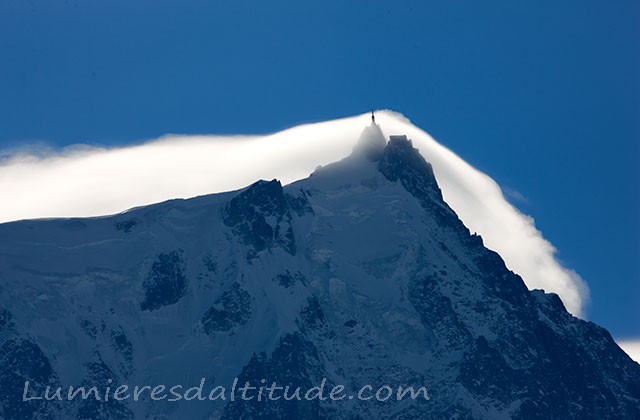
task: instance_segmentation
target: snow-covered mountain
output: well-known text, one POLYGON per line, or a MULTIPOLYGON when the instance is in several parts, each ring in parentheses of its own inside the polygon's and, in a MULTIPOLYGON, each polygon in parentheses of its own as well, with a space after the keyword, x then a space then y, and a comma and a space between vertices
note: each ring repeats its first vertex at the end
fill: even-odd
POLYGON ((260 181, 239 191, 161 203, 102 218, 37 220, 0 224, 0 417, 6 419, 74 418, 101 419, 152 418, 294 419, 445 418, 640 419, 640 368, 615 343, 605 329, 569 315, 557 295, 527 290, 521 278, 507 269, 500 256, 484 247, 481 237, 471 234, 443 199, 431 167, 405 137, 395 136, 387 143, 375 123, 366 129, 351 157, 318 169, 308 178, 283 186, 278 180, 260 181), (25 381, 30 381, 31 395, 42 395, 46 386, 182 385, 186 388, 197 385, 205 377, 209 386, 230 386, 235 378, 311 388, 323 380, 355 390, 364 385, 427 387, 430 399, 377 402, 348 399, 341 401, 149 401, 116 400, 22 401, 25 381))

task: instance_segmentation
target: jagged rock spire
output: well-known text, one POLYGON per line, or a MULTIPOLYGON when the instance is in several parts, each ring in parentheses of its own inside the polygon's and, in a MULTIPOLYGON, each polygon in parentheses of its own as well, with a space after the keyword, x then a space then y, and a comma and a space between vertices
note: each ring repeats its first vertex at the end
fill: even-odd
POLYGON ((354 149, 354 153, 364 153, 370 160, 377 160, 381 157, 387 142, 387 140, 380 127, 375 121, 375 115, 373 110, 371 113, 371 125, 364 128, 359 138, 356 146, 354 149))

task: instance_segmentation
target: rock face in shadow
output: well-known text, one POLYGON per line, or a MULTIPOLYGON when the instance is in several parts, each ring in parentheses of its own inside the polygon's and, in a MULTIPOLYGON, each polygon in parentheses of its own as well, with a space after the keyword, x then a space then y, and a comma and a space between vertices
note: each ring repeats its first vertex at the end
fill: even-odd
POLYGON ((224 209, 223 220, 226 225, 232 228, 234 232, 242 241, 246 245, 250 247, 248 258, 252 257, 257 253, 264 250, 279 247, 293 255, 296 253, 295 239, 291 225, 291 216, 289 204, 279 181, 273 180, 269 181, 258 181, 232 199, 224 209))
POLYGON ((235 329, 244 325, 248 321, 252 314, 253 308, 253 297, 237 283, 234 284, 218 298, 213 306, 203 315, 202 324, 204 330, 206 334, 211 335, 218 333, 230 333, 235 329))
POLYGON ((185 273, 185 264, 181 250, 177 250, 166 253, 159 254, 155 260, 147 277, 143 282, 144 298, 140 306, 142 310, 156 310, 164 306, 175 304, 187 292, 188 282, 185 273))

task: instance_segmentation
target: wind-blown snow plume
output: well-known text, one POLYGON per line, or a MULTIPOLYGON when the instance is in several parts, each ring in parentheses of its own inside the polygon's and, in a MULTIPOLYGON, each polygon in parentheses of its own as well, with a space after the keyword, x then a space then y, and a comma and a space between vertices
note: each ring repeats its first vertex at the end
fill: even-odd
POLYGON ((623 340, 616 340, 618 345, 636 362, 640 363, 640 339, 631 340, 627 340, 621 339, 623 340))
MULTIPOLYGON (((339 160, 350 153, 361 131, 368 122, 368 114, 354 117, 299 126, 270 135, 258 136, 190 136, 170 135, 141 145, 111 149, 84 147, 68 149, 41 156, 29 153, 17 153, 3 159, 0 164, 0 222, 31 218, 83 216, 98 216, 122 211, 129 208, 175 198, 184 198, 241 188, 259 179, 278 179, 285 184, 308 176, 316 166, 339 160)), ((521 213, 506 200, 498 184, 488 176, 468 164, 399 114, 391 111, 380 111, 375 115, 385 135, 406 134, 432 165, 446 201, 469 228, 483 237, 486 245, 500 254, 509 268, 521 275, 529 288, 540 288, 560 295, 568 310, 580 316, 588 298, 588 288, 575 272, 564 267, 554 257, 555 249, 536 228, 532 218, 521 213)))

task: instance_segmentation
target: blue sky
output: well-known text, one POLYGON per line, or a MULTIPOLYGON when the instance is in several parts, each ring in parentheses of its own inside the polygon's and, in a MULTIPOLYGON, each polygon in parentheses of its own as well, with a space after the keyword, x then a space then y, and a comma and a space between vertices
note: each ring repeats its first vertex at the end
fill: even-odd
POLYGON ((640 68, 640 4, 636 1, 541 1, 529 6, 519 2, 427 1, 380 2, 206 1, 0 1, 0 149, 8 150, 39 142, 55 147, 78 143, 110 145, 132 143, 170 133, 267 133, 297 124, 357 114, 372 108, 389 108, 400 112, 511 191, 514 204, 533 217, 545 236, 558 247, 560 258, 587 281, 593 294, 589 318, 609 329, 615 337, 640 337, 640 68))

